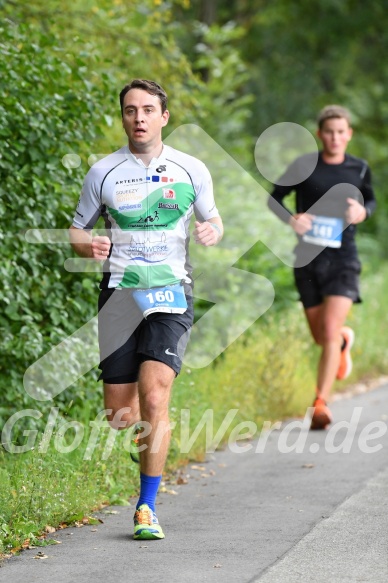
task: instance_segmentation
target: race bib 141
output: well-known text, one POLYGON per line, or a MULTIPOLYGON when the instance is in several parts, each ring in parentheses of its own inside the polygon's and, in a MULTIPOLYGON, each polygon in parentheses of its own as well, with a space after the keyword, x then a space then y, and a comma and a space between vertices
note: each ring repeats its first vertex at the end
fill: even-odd
POLYGON ((343 223, 342 219, 333 217, 315 216, 313 220, 312 229, 306 232, 302 237, 302 241, 312 244, 328 247, 337 248, 341 247, 342 241, 343 223))

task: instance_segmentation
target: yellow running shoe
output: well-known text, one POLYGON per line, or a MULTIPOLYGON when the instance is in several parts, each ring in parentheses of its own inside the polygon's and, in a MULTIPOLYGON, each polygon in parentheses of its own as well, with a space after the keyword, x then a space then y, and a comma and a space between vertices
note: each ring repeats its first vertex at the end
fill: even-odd
POLYGON ((163 539, 165 536, 159 523, 155 513, 147 504, 142 504, 136 511, 134 517, 134 539, 151 540, 163 539))

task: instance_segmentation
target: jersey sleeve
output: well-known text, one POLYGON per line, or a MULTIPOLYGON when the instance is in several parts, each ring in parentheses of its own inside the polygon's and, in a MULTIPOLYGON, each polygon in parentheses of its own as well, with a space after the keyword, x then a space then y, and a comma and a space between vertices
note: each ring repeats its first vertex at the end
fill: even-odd
POLYGON ((85 178, 79 201, 75 213, 72 225, 73 227, 81 229, 92 229, 100 216, 102 211, 102 205, 100 192, 101 186, 96 170, 91 168, 85 178))
POLYGON ((288 168, 275 184, 272 192, 268 199, 268 208, 281 219, 284 223, 288 223, 293 212, 284 204, 284 198, 295 190, 294 180, 295 176, 295 169, 298 161, 296 159, 288 168))
POLYGON ((194 211, 197 219, 202 222, 214 217, 218 217, 219 213, 215 202, 212 179, 209 171, 205 165, 198 161, 198 167, 193 178, 193 183, 195 191, 194 211))
POLYGON ((291 163, 283 174, 274 185, 271 195, 268 200, 268 206, 283 222, 288 223, 291 217, 295 212, 299 213, 304 212, 301 206, 299 194, 301 190, 306 182, 316 169, 318 161, 318 153, 312 153, 306 154, 297 158, 291 163), (292 192, 296 192, 296 211, 288 208, 284 203, 284 198, 292 192))
POLYGON ((361 192, 364 200, 364 205, 367 215, 367 219, 371 216, 375 210, 376 206, 376 201, 372 185, 372 181, 371 172, 368 165, 366 165, 362 184, 361 188, 361 192))

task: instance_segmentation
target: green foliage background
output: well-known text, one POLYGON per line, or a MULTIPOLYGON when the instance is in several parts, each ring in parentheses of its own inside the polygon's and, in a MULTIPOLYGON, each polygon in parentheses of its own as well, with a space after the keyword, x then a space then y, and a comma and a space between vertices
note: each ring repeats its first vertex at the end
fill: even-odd
MULTIPOLYGON (((29 3, 0 1, 0 238, 1 244, 0 293, 0 428, 17 410, 38 409, 42 417, 19 419, 13 440, 24 443, 23 429, 43 430, 53 401, 36 402, 24 391, 23 376, 28 367, 95 315, 99 273, 69 273, 63 266, 72 253, 68 245, 40 245, 27 242, 24 234, 31 229, 68 229, 91 155, 117 150, 124 142, 117 96, 123 85, 136 76, 159 81, 169 93, 170 122, 165 136, 186 123, 198 125, 266 189, 270 187, 254 165, 254 146, 260 134, 273 123, 292 121, 314 132, 316 111, 327 103, 340 102, 353 112, 355 132, 349 151, 370 161, 379 206, 376 215, 360 228, 359 243, 364 265, 364 279, 372 290, 388 256, 388 202, 384 194, 388 176, 388 107, 385 93, 388 82, 387 2, 361 4, 355 0, 322 2, 307 0, 295 3, 284 0, 131 0, 75 0, 69 4, 53 0, 33 0, 29 3), (67 154, 78 156, 81 164, 68 167, 62 162, 67 154)), ((293 368, 293 354, 272 347, 283 345, 276 336, 306 333, 295 305, 291 272, 264 244, 257 242, 239 258, 234 267, 266 276, 275 287, 276 299, 270 313, 258 322, 265 336, 252 327, 233 347, 236 355, 222 355, 210 368, 193 377, 181 376, 176 389, 176 410, 189 405, 200 419, 202 406, 215 406, 222 385, 224 407, 238 406, 243 417, 293 413, 287 379, 310 376, 293 368), (191 393, 196 381, 207 393, 195 400, 191 393), (263 364, 269 360, 277 374, 278 385, 263 364), (249 391, 238 384, 245 371, 249 391), (231 390, 237 395, 234 402, 225 399, 231 390), (261 366, 251 366, 256 353, 261 366)), ((54 399, 62 425, 69 417, 88 423, 103 406, 95 369, 54 399)), ((223 205, 229 242, 224 249, 217 249, 221 263, 236 250, 241 227, 234 222, 236 197, 244 203, 244 193, 253 186, 243 169, 231 182, 221 166, 215 173, 215 186, 223 205)), ((113 481, 118 469, 113 464, 110 470, 104 467, 96 477, 98 492, 90 486, 89 497, 82 502, 86 508, 109 492, 119 498, 123 489, 113 481)), ((27 477, 29 460, 21 474, 0 470, 0 492, 18 492, 29 480, 31 495, 36 497, 36 482, 27 477)), ((371 341, 364 344, 364 361, 357 373, 381 372, 386 363, 371 341)), ((33 526, 14 517, 14 527, 2 526, 7 537, 12 530, 25 537, 33 526)), ((53 521, 62 513, 74 514, 80 501, 74 500, 66 507, 53 505, 53 521)), ((25 512, 17 494, 13 504, 8 503, 7 525, 13 512, 25 512)), ((220 298, 229 290, 218 288, 217 270, 209 275, 215 295, 220 298)), ((358 323, 371 338, 377 328, 363 318, 358 323)), ((59 462, 55 456, 39 462, 52 470, 59 462)), ((197 302, 197 316, 209 309, 207 302, 197 302)), ((82 457, 75 452, 72 464, 82 466, 82 457)), ((71 360, 64 363, 70 374, 77 363, 71 360)), ((61 377, 61 370, 52 371, 52 384, 61 377)), ((264 216, 263 229, 277 219, 264 216)), ((376 320, 379 307, 371 304, 371 314, 376 320)), ((39 507, 40 519, 43 525, 48 515, 39 507)), ((68 460, 58 471, 66 475, 68 460)), ((253 204, 248 221, 255 221, 253 204)), ((209 153, 208 166, 214 162, 209 153)))
POLYGON ((73 278, 62 267, 69 250, 63 246, 48 247, 26 243, 24 234, 29 228, 67 229, 82 181, 81 175, 65 168, 61 161, 65 153, 86 151, 101 131, 101 115, 109 105, 109 99, 106 95, 107 77, 99 75, 97 84, 84 56, 78 56, 68 63, 54 36, 30 26, 19 26, 8 20, 3 20, 0 32, 2 40, 0 47, 1 104, 0 109, 0 134, 2 138, 2 151, 0 161, 0 176, 2 261, 0 267, 2 288, 0 321, 2 342, 2 351, 0 359, 0 385, 1 395, 0 418, 3 422, 10 414, 32 404, 23 388, 23 375, 28 366, 51 346, 58 343, 73 331, 75 323, 93 315, 94 293, 90 280, 73 278))
MULTIPOLYGON (((256 170, 252 153, 260 131, 279 121, 295 121, 313 131, 315 111, 325 103, 339 101, 353 110, 356 130, 350 151, 367 158, 372 166, 380 211, 361 229, 360 248, 368 259, 366 270, 374 271, 387 255, 387 228, 388 204, 383 197, 386 178, 388 108, 383 100, 388 73, 387 60, 380 58, 388 43, 384 33, 387 17, 382 5, 368 7, 351 0, 322 6, 316 0, 292 5, 285 0, 244 2, 171 0, 136 0, 132 2, 77 0, 66 6, 56 0, 35 0, 29 4, 0 2, 1 27, 0 62, 1 91, 0 130, 3 145, 0 160, 0 174, 2 262, 0 268, 2 286, 0 324, 3 351, 0 357, 1 423, 16 411, 34 404, 23 389, 23 374, 30 364, 94 316, 98 274, 69 274, 62 265, 70 255, 69 246, 27 244, 24 234, 30 228, 63 229, 70 223, 90 154, 115 150, 124 142, 116 97, 124 83, 136 76, 156 79, 169 90, 171 117, 168 132, 187 122, 199 125, 267 189, 268 185, 256 170), (62 157, 73 152, 83 161, 79 167, 65 168, 62 157)), ((238 261, 237 267, 265 275, 274 284, 277 296, 273 309, 280 309, 295 300, 290 272, 264 245, 256 244, 238 261)), ((101 397, 94 387, 96 373, 92 372, 55 400, 64 416, 87 401, 93 410, 101 397)), ((208 307, 198 302, 198 314, 208 307)), ((226 212, 233 217, 233 207, 226 212)))

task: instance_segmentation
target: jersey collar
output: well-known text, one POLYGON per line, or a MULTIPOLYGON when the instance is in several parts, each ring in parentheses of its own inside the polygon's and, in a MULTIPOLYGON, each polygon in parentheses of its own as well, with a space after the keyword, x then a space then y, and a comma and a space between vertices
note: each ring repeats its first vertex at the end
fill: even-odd
MULTIPOLYGON (((126 145, 125 148, 125 154, 126 158, 134 162, 140 166, 144 168, 147 168, 144 163, 141 159, 136 157, 129 149, 128 145, 126 145)), ((163 147, 160 155, 156 158, 152 158, 148 166, 148 168, 156 167, 157 166, 161 164, 159 163, 165 159, 166 151, 166 147, 163 143, 163 147)))

